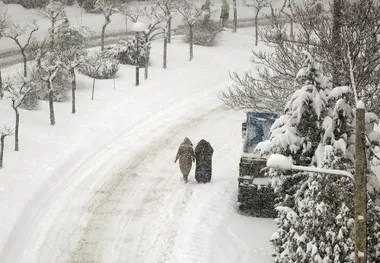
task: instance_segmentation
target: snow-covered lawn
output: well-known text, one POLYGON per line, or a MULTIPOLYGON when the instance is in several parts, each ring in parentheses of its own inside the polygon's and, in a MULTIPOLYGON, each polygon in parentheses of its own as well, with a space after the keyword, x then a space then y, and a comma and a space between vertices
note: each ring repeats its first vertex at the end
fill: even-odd
MULTIPOLYGON (((188 46, 177 36, 169 46, 168 69, 162 69, 162 41, 152 42, 152 64, 148 81, 142 79, 139 87, 134 87, 134 67, 121 66, 116 78, 116 90, 112 80, 96 81, 95 100, 90 100, 92 80, 82 75, 78 75, 77 104, 77 114, 70 114, 71 102, 55 103, 57 125, 49 126, 48 103, 42 102, 39 111, 21 111, 20 152, 13 152, 13 136, 6 139, 4 167, 0 172, 0 262, 18 263, 25 262, 142 262, 146 263, 167 262, 254 262, 267 263, 271 262, 269 238, 275 229, 273 220, 240 216, 236 211, 238 164, 241 152, 241 123, 244 119, 244 113, 226 111, 216 95, 231 82, 228 72, 235 70, 241 72, 252 66, 249 60, 254 41, 252 29, 242 29, 236 34, 225 31, 218 47, 210 48, 195 46, 193 62, 188 61, 188 46), (193 170, 189 184, 182 183, 178 164, 173 164, 177 148, 185 136, 189 137, 194 145, 202 138, 209 140, 214 149, 213 178, 211 184, 197 185, 193 178, 193 170)), ((13 124, 14 114, 9 101, 0 100, 1 124, 13 124)))

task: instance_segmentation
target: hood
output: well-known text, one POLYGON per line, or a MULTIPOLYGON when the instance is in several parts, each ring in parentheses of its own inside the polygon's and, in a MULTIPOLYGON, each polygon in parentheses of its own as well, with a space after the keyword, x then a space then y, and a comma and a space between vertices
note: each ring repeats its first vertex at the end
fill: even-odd
POLYGON ((193 145, 189 138, 187 137, 185 137, 185 138, 181 144, 184 145, 191 145, 192 146, 193 145))

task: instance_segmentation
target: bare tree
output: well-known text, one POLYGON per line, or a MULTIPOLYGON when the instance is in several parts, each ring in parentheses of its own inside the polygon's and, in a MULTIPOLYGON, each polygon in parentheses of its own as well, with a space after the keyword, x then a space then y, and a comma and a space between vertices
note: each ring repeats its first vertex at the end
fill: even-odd
POLYGON ((0 168, 4 167, 3 166, 4 149, 5 141, 5 137, 12 135, 14 131, 13 130, 13 129, 9 127, 4 125, 3 127, 0 127, 0 168))
MULTIPOLYGON (((0 40, 3 37, 4 31, 8 28, 9 24, 9 18, 7 14, 7 11, 3 11, 5 12, 0 13, 0 40)), ((4 98, 3 97, 3 87, 2 82, 1 67, 0 70, 0 99, 4 98)))
POLYGON ((55 126, 54 100, 54 87, 53 82, 57 75, 58 71, 61 67, 62 63, 59 56, 52 52, 44 52, 42 47, 37 51, 36 58, 37 66, 41 80, 47 84, 47 89, 49 102, 49 106, 50 124, 55 126))
POLYGON ((31 89, 31 80, 24 77, 17 73, 12 76, 8 77, 5 82, 5 90, 8 92, 7 97, 12 101, 11 105, 15 113, 15 151, 19 151, 19 129, 20 115, 18 109, 21 105, 24 99, 27 94, 31 89))
POLYGON ((248 7, 254 8, 255 10, 255 44, 257 47, 258 43, 259 32, 258 27, 258 18, 260 11, 264 8, 269 6, 269 0, 243 0, 244 4, 248 7))
POLYGON ((193 30, 194 24, 202 18, 202 10, 196 6, 196 5, 193 0, 178 0, 176 4, 177 9, 183 16, 185 21, 189 28, 189 34, 190 38, 189 45, 189 57, 190 62, 193 58, 193 30))
POLYGON ((75 70, 83 61, 83 57, 85 53, 86 43, 89 37, 92 33, 89 28, 81 26, 79 27, 72 27, 67 19, 65 22, 61 24, 57 31, 57 49, 60 54, 62 65, 70 74, 71 78, 72 102, 72 113, 74 114, 76 111, 76 77, 75 70))
POLYGON ((274 9, 271 3, 269 6, 271 10, 271 15, 269 18, 270 21, 275 24, 280 23, 278 22, 282 23, 284 22, 280 22, 281 18, 281 15, 285 15, 287 17, 290 24, 290 39, 293 40, 294 40, 294 21, 292 12, 292 8, 294 0, 284 0, 283 3, 283 4, 280 9, 274 9))
POLYGON ((4 37, 10 38, 11 39, 16 43, 19 48, 23 58, 24 68, 24 77, 27 77, 27 49, 29 46, 31 42, 34 33, 39 29, 37 25, 35 20, 30 24, 26 24, 25 26, 21 26, 17 24, 12 23, 9 27, 4 33, 4 37), (29 36, 28 37, 24 44, 21 44, 20 39, 20 37, 25 34, 29 36))
MULTIPOLYGON (((145 45, 149 45, 150 42, 152 38, 156 32, 159 28, 159 26, 162 22, 159 16, 157 16, 157 9, 156 11, 157 6, 153 5, 145 5, 142 11, 143 16, 149 20, 149 22, 146 30, 144 31, 145 45)), ((145 79, 148 79, 148 68, 149 64, 148 58, 145 64, 145 68, 144 75, 145 79)))
POLYGON ((237 7, 236 0, 233 0, 233 5, 234 21, 233 32, 236 33, 237 31, 237 7))
POLYGON ((292 16, 298 29, 295 33, 294 39, 289 38, 285 26, 280 23, 275 27, 270 26, 260 32, 264 42, 273 48, 273 52, 265 52, 253 51, 252 61, 258 68, 258 74, 246 73, 242 76, 232 74, 234 85, 229 87, 229 91, 220 94, 226 104, 236 109, 251 107, 257 110, 264 110, 268 108, 278 112, 282 110, 287 98, 299 86, 294 80, 302 62, 302 51, 307 50, 320 63, 322 73, 332 80, 333 74, 337 74, 339 82, 331 81, 333 85, 348 85, 352 86, 348 61, 345 55, 348 51, 351 57, 354 77, 359 96, 365 101, 367 110, 376 113, 380 113, 380 102, 379 98, 380 86, 380 39, 376 36, 380 35, 380 13, 375 10, 380 10, 380 3, 376 0, 361 0, 345 3, 344 10, 341 15, 342 20, 340 32, 341 38, 344 42, 340 47, 341 59, 340 66, 336 68, 335 44, 333 31, 332 9, 324 5, 319 1, 311 0, 301 3, 292 3, 292 16))
POLYGON ((97 0, 95 10, 97 10, 101 11, 105 19, 105 21, 102 27, 101 36, 101 48, 102 52, 104 50, 105 40, 105 32, 106 28, 111 21, 111 16, 117 12, 119 11, 119 10, 114 2, 109 0, 97 0))
POLYGON ((174 13, 176 9, 174 0, 154 0, 154 4, 157 8, 157 15, 156 13, 157 18, 161 21, 165 21, 166 25, 163 30, 164 30, 164 42, 163 61, 163 68, 167 69, 167 45, 169 41, 171 25, 171 21, 174 13))
POLYGON ((64 6, 62 2, 58 1, 51 0, 49 4, 44 8, 40 10, 40 14, 44 17, 50 20, 51 24, 51 28, 49 30, 51 50, 52 49, 54 48, 55 41, 54 36, 55 38, 55 32, 56 28, 59 24, 59 22, 66 18, 66 15, 64 10, 64 6))
POLYGON ((72 53, 75 53, 73 54, 71 54, 71 60, 67 60, 62 64, 64 68, 69 71, 71 75, 72 89, 72 112, 73 114, 76 113, 76 77, 75 70, 82 62, 83 64, 83 57, 74 50, 71 50, 72 53))

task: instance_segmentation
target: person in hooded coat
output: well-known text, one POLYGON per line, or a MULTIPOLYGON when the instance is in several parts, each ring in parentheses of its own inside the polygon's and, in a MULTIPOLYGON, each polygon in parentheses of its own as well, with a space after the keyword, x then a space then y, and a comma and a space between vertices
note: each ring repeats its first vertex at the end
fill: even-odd
POLYGON ((194 154, 193 145, 189 138, 185 137, 184 141, 181 144, 179 148, 174 162, 176 162, 179 158, 179 166, 185 182, 188 182, 188 176, 191 170, 192 164, 195 160, 194 158, 194 154))
POLYGON ((206 183, 211 181, 212 173, 212 161, 213 149, 209 142, 203 139, 199 141, 195 149, 196 168, 195 173, 195 178, 198 183, 206 183))

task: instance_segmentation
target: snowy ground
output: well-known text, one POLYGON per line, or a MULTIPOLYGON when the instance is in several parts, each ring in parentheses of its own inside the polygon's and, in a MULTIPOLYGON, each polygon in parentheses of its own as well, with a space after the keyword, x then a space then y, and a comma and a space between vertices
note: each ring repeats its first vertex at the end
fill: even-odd
MULTIPOLYGON (((20 25, 37 20, 37 22, 39 29, 35 35, 37 39, 43 39, 46 35, 51 24, 48 19, 42 17, 38 10, 34 9, 26 9, 19 5, 15 4, 10 4, 6 5, 0 0, 0 13, 5 10, 13 23, 20 25)), ((66 14, 72 25, 81 25, 89 27, 95 34, 99 35, 105 18, 100 14, 90 14, 85 12, 78 6, 65 7, 66 14)), ((116 13, 111 18, 111 23, 107 26, 106 33, 125 31, 125 16, 121 13, 116 13)), ((242 1, 237 0, 238 18, 254 18, 254 9, 245 6, 242 1)), ((17 46, 13 40, 2 38, 0 41, 0 51, 17 48, 17 46)), ((222 0, 211 0, 213 11, 214 9, 213 17, 218 21, 219 19, 222 0)), ((178 25, 183 24, 181 15, 175 14, 173 21, 173 28, 177 27, 178 25)), ((233 7, 232 0, 229 0, 230 8, 230 18, 233 19, 233 7)), ((280 7, 284 0, 274 0, 274 7, 280 7)), ((131 4, 132 11, 137 6, 143 5, 145 3, 137 2, 131 4)), ((269 14, 270 10, 271 9, 267 8, 261 12, 261 15, 269 14)), ((21 37, 21 43, 25 42, 28 36, 26 35, 21 37)), ((198 5, 202 5, 205 0, 197 0, 198 5)))
MULTIPOLYGON (((273 220, 240 216, 236 211, 238 163, 241 152, 241 123, 244 119, 244 113, 226 111, 216 95, 230 83, 228 72, 235 70, 241 72, 251 67, 249 60, 253 43, 252 29, 241 29, 237 35, 225 31, 218 48, 195 47, 194 61, 188 62, 187 46, 177 36, 169 47, 168 70, 161 69, 162 41, 155 41, 152 45, 152 64, 149 80, 142 80, 139 87, 134 87, 134 67, 122 66, 117 75, 115 90, 112 80, 97 81, 94 101, 90 100, 92 79, 78 75, 77 114, 70 114, 70 102, 55 104, 57 124, 52 128, 49 124, 47 104, 43 103, 38 111, 21 111, 20 152, 13 152, 13 137, 7 138, 4 166, 0 173, 0 263, 67 262, 142 262, 146 263, 167 262, 240 262, 271 263, 269 238, 275 229, 273 220), (178 165, 173 162, 178 146, 186 135, 196 144, 202 137, 209 141, 214 148, 213 179, 210 184, 196 185, 191 172, 191 181, 187 184, 182 183, 178 165)), ((8 100, 0 102, 1 123, 13 124, 14 116, 8 100)))

